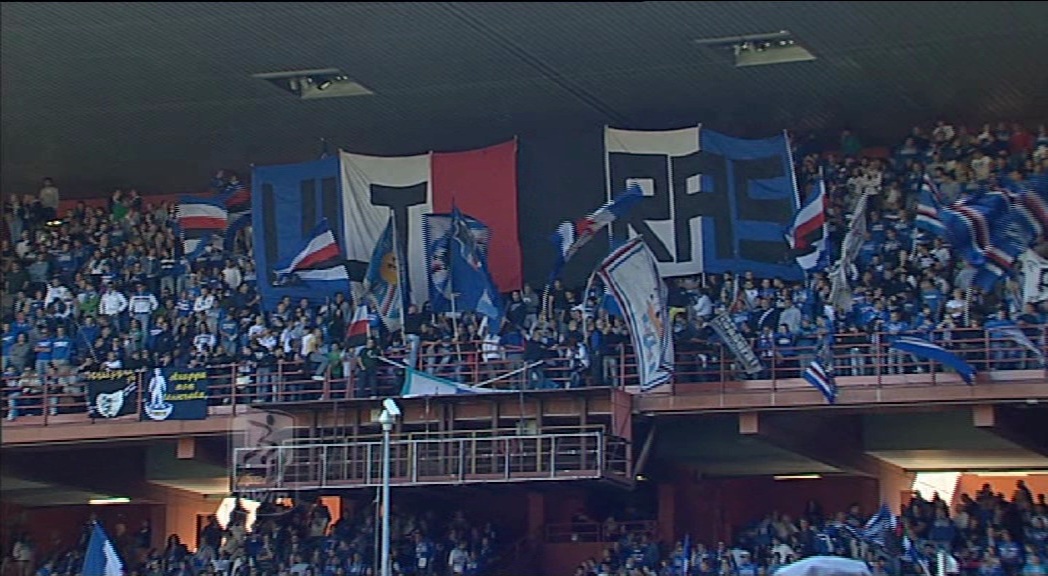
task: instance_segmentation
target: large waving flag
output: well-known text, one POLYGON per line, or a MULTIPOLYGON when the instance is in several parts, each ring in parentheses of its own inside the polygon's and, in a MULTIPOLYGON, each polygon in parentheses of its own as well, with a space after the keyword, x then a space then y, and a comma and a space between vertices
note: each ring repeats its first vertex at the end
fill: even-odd
POLYGON ((557 249, 557 258, 555 266, 550 278, 551 281, 559 276, 564 266, 577 251, 598 233, 616 220, 623 217, 637 204, 643 199, 643 193, 639 185, 631 184, 624 193, 605 204, 590 214, 574 222, 563 222, 558 226, 551 239, 557 249))
POLYGON ((903 336, 891 343, 890 347, 909 353, 919 358, 937 362, 954 369, 968 385, 972 385, 976 370, 964 360, 952 352, 925 339, 903 336))
POLYGON ((187 196, 180 198, 177 208, 177 222, 187 259, 192 260, 201 255, 214 236, 224 234, 228 224, 228 212, 223 203, 214 200, 187 196))
POLYGON ((967 261, 976 267, 984 264, 993 247, 991 231, 1005 216, 1009 211, 1008 198, 1000 191, 987 190, 975 196, 961 200, 939 210, 939 217, 942 222, 951 246, 967 261))
POLYGON ((90 536, 81 572, 82 576, 123 576, 123 564, 112 543, 99 523, 95 522, 92 527, 90 536))
POLYGON ((830 273, 831 287, 830 303, 837 308, 847 308, 851 306, 852 294, 848 278, 848 271, 852 263, 858 255, 865 238, 868 227, 867 216, 868 194, 864 193, 859 199, 855 206, 849 228, 842 243, 840 256, 835 267, 830 273))
POLYGON ((314 229, 308 242, 286 265, 275 270, 279 282, 285 282, 294 277, 304 282, 317 281, 345 281, 348 287, 349 277, 345 264, 345 259, 329 225, 325 218, 314 229))
POLYGON ((798 264, 806 271, 824 268, 826 264, 828 234, 826 216, 827 197, 825 181, 820 178, 815 193, 810 197, 796 214, 786 236, 787 241, 798 264))
POLYGON ((370 300, 386 328, 394 332, 401 327, 403 319, 404 295, 411 292, 402 288, 403 271, 401 267, 403 261, 400 256, 401 252, 396 244, 396 237, 394 217, 391 215, 385 229, 374 248, 366 277, 366 289, 370 300))
MULTIPOLYGON (((452 228, 455 216, 452 212, 445 214, 427 214, 423 216, 423 234, 427 272, 427 279, 430 305, 435 312, 448 312, 451 308, 452 287, 450 281, 450 245, 452 228)), ((482 259, 487 262, 491 233, 488 227, 482 222, 465 214, 459 214, 459 218, 471 232, 474 244, 482 259)))
POLYGON ((468 224, 466 216, 460 213, 457 208, 453 208, 451 227, 447 236, 448 270, 449 281, 456 311, 474 311, 488 318, 491 326, 497 331, 502 319, 501 297, 488 269, 487 260, 472 230, 468 224))
POLYGON ((251 220, 251 190, 236 174, 232 173, 223 179, 216 200, 222 203, 226 207, 229 217, 225 235, 226 245, 230 247, 238 232, 250 224, 251 220))
POLYGON ((1048 231, 1048 200, 1045 193, 1026 184, 1004 181, 1004 189, 984 190, 976 195, 938 210, 938 217, 942 224, 941 234, 976 271, 973 283, 984 290, 990 290, 996 282, 1014 272, 1015 264, 1021 254, 1048 231))
POLYGON ((929 175, 925 174, 922 181, 917 208, 917 215, 914 223, 918 229, 924 230, 936 236, 945 236, 946 231, 939 216, 939 212, 941 208, 941 195, 929 175))
POLYGON ((647 390, 670 381, 673 373, 674 354, 673 349, 672 324, 669 320, 666 303, 667 289, 659 274, 655 258, 641 237, 637 236, 608 256, 596 271, 618 304, 628 326, 633 348, 637 357, 638 373, 642 390, 647 390))

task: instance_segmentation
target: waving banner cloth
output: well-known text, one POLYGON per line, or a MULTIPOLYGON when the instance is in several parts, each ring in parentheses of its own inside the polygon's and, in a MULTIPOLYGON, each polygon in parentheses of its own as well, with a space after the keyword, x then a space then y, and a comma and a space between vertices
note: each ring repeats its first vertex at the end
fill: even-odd
POLYGON ((763 370, 763 365, 747 340, 738 329, 728 314, 721 314, 710 320, 710 325, 718 335, 724 344, 740 364, 743 370, 749 374, 756 374, 763 370))
POLYGON ((628 325, 638 365, 638 372, 641 388, 647 390, 667 382, 672 377, 674 357, 672 333, 672 324, 667 317, 666 298, 666 288, 659 275, 656 260, 641 237, 636 237, 608 256, 598 269, 597 273, 618 304, 628 325))

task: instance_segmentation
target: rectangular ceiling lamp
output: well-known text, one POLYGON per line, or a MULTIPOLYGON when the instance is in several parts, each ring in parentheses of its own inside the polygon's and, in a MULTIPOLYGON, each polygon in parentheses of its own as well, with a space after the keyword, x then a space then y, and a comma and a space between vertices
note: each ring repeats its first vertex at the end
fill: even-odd
POLYGON ((762 50, 749 49, 737 51, 735 55, 735 67, 741 67, 781 64, 797 62, 812 61, 817 59, 812 53, 802 46, 795 44, 790 44, 785 46, 772 46, 762 50))
POLYGON ((121 504, 125 504, 130 503, 130 499, 125 497, 112 497, 110 498, 105 498, 91 499, 88 501, 89 505, 102 505, 121 504))
POLYGON ((777 475, 772 478, 777 481, 802 480, 811 480, 820 479, 822 475, 816 474, 797 474, 795 475, 777 475))
POLYGON ((361 84, 353 80, 336 68, 324 68, 261 73, 251 74, 253 78, 264 80, 281 89, 288 92, 301 99, 306 100, 329 98, 337 98, 372 95, 372 91, 361 84))

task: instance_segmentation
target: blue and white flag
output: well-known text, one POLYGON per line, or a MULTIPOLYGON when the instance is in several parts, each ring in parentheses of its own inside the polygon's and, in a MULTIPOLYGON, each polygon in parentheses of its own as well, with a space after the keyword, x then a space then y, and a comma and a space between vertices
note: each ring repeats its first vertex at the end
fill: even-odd
POLYGON ((947 239, 958 254, 973 266, 981 266, 986 262, 988 257, 993 258, 994 238, 992 234, 993 229, 1002 223, 1009 211, 1009 200, 1001 191, 986 190, 975 196, 961 200, 939 210, 939 217, 945 229, 947 239))
POLYGON ((648 390, 669 381, 673 373, 674 357, 672 331, 672 324, 667 317, 666 295, 668 291, 659 274, 656 260, 640 236, 634 238, 608 256, 596 271, 618 304, 628 326, 634 351, 637 357, 638 374, 642 390, 648 390))
POLYGON ((806 369, 803 374, 804 379, 815 387, 825 398, 829 404, 834 404, 837 397, 837 388, 832 371, 827 369, 820 358, 815 358, 806 369))
POLYGON ((123 563, 112 543, 99 523, 95 522, 93 525, 82 567, 81 576, 123 576, 123 563))
POLYGON ((917 215, 915 221, 915 225, 918 229, 926 231, 936 236, 943 237, 947 233, 939 216, 939 212, 941 208, 941 196, 930 176, 925 174, 922 181, 917 208, 917 215))
POLYGON ((232 249, 232 245, 238 232, 248 226, 251 222, 251 190, 235 173, 220 171, 212 181, 212 185, 217 191, 215 199, 226 207, 229 214, 229 218, 225 234, 226 249, 232 249))
MULTIPOLYGON (((491 276, 487 261, 487 242, 489 235, 484 224, 453 208, 450 221, 440 237, 427 239, 426 245, 431 302, 434 312, 474 311, 488 319, 493 331, 497 332, 502 322, 502 309, 501 296, 491 276)), ((423 220, 429 223, 430 230, 429 235, 435 234, 442 223, 436 217, 423 220)))
POLYGON ((188 260, 193 260, 200 256, 211 243, 214 237, 224 234, 228 224, 229 215, 224 203, 215 200, 196 197, 185 196, 180 198, 177 208, 176 224, 183 242, 184 253, 188 260))
POLYGON ((409 368, 405 368, 406 373, 400 396, 405 397, 459 395, 496 393, 501 390, 475 387, 459 383, 409 368))
POLYGON ((1013 322, 1005 320, 988 320, 984 326, 991 337, 999 339, 1013 342, 1034 355, 1043 367, 1045 364, 1045 355, 1043 350, 1039 347, 1024 333, 1020 327, 1013 322))
POLYGON ((573 222, 563 222, 558 226, 551 239, 557 250, 557 257, 555 265, 550 277, 551 282, 559 276, 564 266, 579 249, 614 221, 625 216, 629 211, 643 199, 643 193, 639 185, 633 184, 628 187, 624 193, 608 202, 590 214, 573 222))
POLYGON ((918 547, 914 544, 908 535, 903 537, 902 542, 903 557, 911 563, 921 568, 923 574, 930 574, 928 560, 924 558, 918 547))
MULTIPOLYGON (((448 250, 451 240, 451 233, 455 218, 454 213, 446 214, 423 214, 422 226, 427 272, 427 280, 430 305, 435 312, 447 312, 451 310, 451 299, 452 289, 450 273, 450 254, 448 250)), ((464 223, 473 235, 473 243, 481 258, 486 262, 491 236, 489 228, 482 222, 467 215, 459 214, 460 221, 464 223)))
POLYGON ((394 217, 391 215, 386 227, 375 246, 367 272, 365 283, 368 299, 388 330, 393 331, 400 329, 403 317, 404 294, 409 294, 410 290, 403 290, 401 285, 403 276, 401 253, 397 248, 395 238, 394 217))
POLYGON ((348 288, 349 277, 344 257, 327 220, 323 218, 314 228, 306 244, 288 261, 279 266, 274 272, 279 283, 291 281, 291 277, 307 283, 328 282, 343 283, 348 288))
POLYGON ((903 336, 891 343, 890 347, 913 355, 921 359, 938 362, 955 370, 967 384, 972 385, 976 370, 959 356, 925 339, 903 336))
POLYGON ((869 518, 863 529, 862 535, 863 539, 881 546, 885 546, 887 541, 888 535, 893 532, 897 527, 897 520, 885 502, 874 515, 869 518))
POLYGON ((815 192, 805 203, 795 215, 792 224, 786 233, 786 238, 796 261, 804 271, 820 270, 828 266, 828 235, 826 215, 826 209, 828 198, 824 179, 820 178, 815 192))

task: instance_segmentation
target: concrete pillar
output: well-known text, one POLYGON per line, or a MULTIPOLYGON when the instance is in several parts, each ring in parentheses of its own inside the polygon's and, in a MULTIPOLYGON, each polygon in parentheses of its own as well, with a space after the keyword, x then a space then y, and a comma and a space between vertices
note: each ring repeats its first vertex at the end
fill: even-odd
POLYGON ((892 467, 883 467, 878 475, 878 482, 880 501, 887 504, 894 513, 898 514, 903 504, 908 501, 908 497, 912 490, 915 477, 915 473, 896 469, 892 467))

